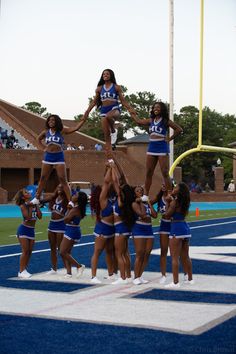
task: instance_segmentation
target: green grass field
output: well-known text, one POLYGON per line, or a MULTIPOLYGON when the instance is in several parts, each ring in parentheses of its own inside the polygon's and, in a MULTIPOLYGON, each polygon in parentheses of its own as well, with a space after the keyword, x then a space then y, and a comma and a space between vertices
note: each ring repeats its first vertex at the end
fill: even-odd
MULTIPOLYGON (((22 221, 22 218, 0 218, 0 245, 7 245, 14 244, 18 243, 15 235, 17 229, 19 225, 22 221)), ((207 220, 208 219, 220 218, 231 217, 236 216, 236 209, 231 209, 229 210, 222 210, 200 211, 199 217, 195 217, 195 212, 190 212, 188 216, 187 221, 207 220)), ((49 217, 43 217, 42 220, 37 221, 36 226, 36 241, 47 240, 47 230, 49 219, 49 217)), ((92 234, 95 222, 95 220, 91 216, 87 216, 81 223, 82 234, 84 235, 88 234, 92 234)), ((156 219, 153 219, 153 226, 158 226, 160 218, 156 219)))

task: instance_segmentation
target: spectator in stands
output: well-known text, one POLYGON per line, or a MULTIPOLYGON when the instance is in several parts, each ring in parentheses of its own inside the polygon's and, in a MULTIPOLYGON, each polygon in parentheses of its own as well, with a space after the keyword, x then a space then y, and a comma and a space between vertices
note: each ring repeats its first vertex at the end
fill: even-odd
POLYGON ((71 150, 69 151, 73 150, 74 150, 74 149, 70 143, 68 143, 67 146, 67 150, 71 150))
POLYGON ((0 141, 0 149, 3 149, 4 147, 1 140, 0 141))
POLYGON ((8 137, 7 140, 6 145, 6 149, 13 149, 13 143, 10 137, 8 137))
POLYGON ((78 148, 80 151, 84 150, 85 148, 83 144, 81 143, 78 148))
POLYGON ((102 149, 102 145, 100 143, 96 143, 98 144, 95 144, 95 150, 97 151, 101 151, 102 149))
POLYGON ((235 192, 235 187, 234 180, 231 180, 231 181, 228 186, 227 190, 229 190, 227 191, 231 193, 235 192))
POLYGON ((1 134, 1 139, 4 144, 5 140, 7 141, 8 137, 8 131, 6 128, 4 132, 2 129, 1 134))
POLYGON ((9 137, 12 141, 14 145, 14 142, 15 144, 16 138, 14 134, 14 130, 11 130, 11 135, 10 133, 9 137))
POLYGON ((72 149, 74 150, 78 150, 77 145, 76 147, 75 143, 71 143, 72 149))
POLYGON ((13 144, 13 149, 21 149, 21 147, 17 138, 13 144))
POLYGON ((31 149, 30 144, 28 144, 23 148, 26 150, 30 150, 31 149))

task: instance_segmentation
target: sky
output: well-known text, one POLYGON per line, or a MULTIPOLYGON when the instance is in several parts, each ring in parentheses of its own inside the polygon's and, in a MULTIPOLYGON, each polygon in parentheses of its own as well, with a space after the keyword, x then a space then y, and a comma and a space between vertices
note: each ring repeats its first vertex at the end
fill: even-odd
MULTIPOLYGON (((63 119, 72 119, 75 115, 83 113, 88 105, 88 99, 93 96, 102 71, 108 67, 115 72, 117 83, 126 86, 129 94, 144 91, 155 93, 158 100, 169 101, 169 0, 1 0, 0 29, 0 98, 16 105, 21 106, 30 101, 37 101, 51 113, 59 114, 63 119)), ((204 0, 204 59, 203 104, 223 114, 236 114, 236 0, 204 0)), ((200 0, 174 0, 174 111, 178 114, 181 107, 189 105, 199 106, 200 40, 200 0)))

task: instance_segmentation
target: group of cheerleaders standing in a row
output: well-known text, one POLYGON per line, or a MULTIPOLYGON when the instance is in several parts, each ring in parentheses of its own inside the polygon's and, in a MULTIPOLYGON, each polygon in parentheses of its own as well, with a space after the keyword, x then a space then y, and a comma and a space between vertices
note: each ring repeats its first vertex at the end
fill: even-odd
POLYGON ((173 187, 168 173, 169 157, 169 142, 182 132, 182 128, 170 120, 166 105, 162 102, 157 102, 153 105, 148 119, 140 119, 134 110, 125 99, 112 70, 105 69, 98 83, 94 98, 80 121, 73 127, 68 128, 64 127, 59 116, 50 114, 46 121, 46 129, 39 135, 38 140, 44 151, 44 157, 42 163, 41 175, 35 198, 31 199, 30 193, 25 189, 21 189, 16 196, 16 204, 20 206, 23 217, 23 222, 17 230, 17 236, 22 248, 18 278, 28 278, 32 276, 27 270, 35 239, 34 231, 36 220, 42 217, 39 204, 49 202, 51 217, 48 228, 48 235, 51 251, 51 260, 52 268, 48 274, 57 274, 57 256, 59 251, 66 269, 65 278, 72 278, 72 266, 77 269, 77 277, 82 276, 85 266, 76 260, 71 254, 73 245, 81 239, 80 222, 86 215, 87 195, 81 191, 72 195, 68 184, 63 149, 64 135, 79 130, 86 121, 91 111, 96 105, 100 110, 102 128, 104 133, 106 159, 104 179, 102 186, 97 185, 92 193, 90 203, 92 215, 97 216, 94 230, 95 240, 94 251, 91 261, 91 283, 98 284, 102 282, 97 275, 98 260, 101 254, 105 249, 108 274, 108 278, 112 280, 112 284, 126 284, 132 281, 136 285, 143 284, 148 282, 143 275, 148 263, 149 257, 153 248, 154 240, 152 225, 152 219, 157 217, 158 212, 162 214, 159 232, 161 253, 160 260, 160 266, 161 274, 160 283, 170 288, 176 288, 180 287, 179 278, 179 260, 181 260, 185 275, 184 281, 189 284, 193 284, 192 273, 192 265, 189 256, 189 240, 191 236, 189 227, 185 220, 190 204, 190 194, 187 185, 182 182, 173 187), (115 131, 114 124, 120 115, 120 103, 128 110, 132 118, 137 124, 149 127, 149 142, 146 163, 146 174, 144 186, 130 186, 124 172, 115 157, 111 145, 111 135, 115 131), (155 168, 158 162, 163 176, 163 183, 154 200, 148 197, 155 168), (41 194, 54 167, 60 183, 54 192, 42 201, 41 194), (173 280, 170 284, 166 284, 166 263, 168 246, 171 253, 173 280), (135 251, 134 272, 134 278, 131 277, 131 264, 128 245, 129 236, 133 239, 135 251), (168 130, 170 126, 173 130, 173 135, 169 137, 168 130), (156 202, 158 206, 157 211, 152 207, 156 202), (119 269, 119 278, 113 277, 119 269))

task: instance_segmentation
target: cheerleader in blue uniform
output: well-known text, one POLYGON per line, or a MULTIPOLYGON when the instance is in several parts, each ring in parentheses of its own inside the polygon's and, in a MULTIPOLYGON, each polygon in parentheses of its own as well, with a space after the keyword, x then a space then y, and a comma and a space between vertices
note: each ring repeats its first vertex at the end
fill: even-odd
POLYGON ((132 113, 131 116, 136 123, 142 126, 149 126, 149 144, 147 153, 146 164, 145 190, 145 194, 148 195, 151 187, 153 174, 158 161, 160 166, 161 171, 164 181, 166 187, 168 191, 172 191, 171 179, 170 179, 168 171, 169 171, 169 142, 179 135, 183 131, 181 127, 169 119, 169 116, 167 106, 162 102, 156 102, 152 107, 150 117, 149 119, 141 119, 137 118, 135 114, 132 113), (174 132, 172 136, 168 137, 168 128, 172 128, 174 132))
POLYGON ((156 218, 157 214, 149 200, 145 202, 141 201, 144 194, 144 189, 140 186, 136 186, 134 192, 135 192, 136 200, 132 204, 132 208, 136 215, 136 220, 134 225, 132 229, 132 235, 134 240, 135 252, 136 254, 134 268, 134 274, 135 276, 133 282, 136 285, 149 282, 143 278, 142 275, 148 263, 149 257, 153 247, 154 239, 151 217, 156 218))
POLYGON ((115 232, 114 223, 113 208, 115 199, 114 194, 115 196, 114 189, 112 183, 112 173, 111 168, 108 164, 103 183, 100 194, 96 194, 99 199, 99 203, 94 203, 96 210, 97 220, 94 231, 95 239, 94 252, 91 261, 91 268, 92 274, 91 283, 98 284, 102 282, 96 277, 98 261, 101 254, 104 249, 106 250, 106 260, 108 271, 109 279, 113 276, 114 270, 114 261, 113 257, 114 253, 114 240, 115 232))
POLYGON ((135 216, 132 208, 132 204, 135 200, 134 189, 128 184, 123 172, 120 166, 115 159, 115 163, 111 163, 112 173, 112 178, 113 184, 117 194, 117 198, 114 204, 114 215, 115 237, 115 252, 118 263, 118 267, 120 271, 120 277, 111 284, 127 284, 131 278, 131 264, 129 251, 128 246, 128 241, 131 234, 132 227, 135 221, 135 216))
POLYGON ((15 201, 18 206, 20 206, 23 218, 23 223, 18 227, 17 234, 18 239, 22 249, 22 253, 20 259, 20 269, 18 273, 18 278, 28 278, 32 275, 27 271, 27 267, 31 256, 35 240, 35 226, 36 220, 42 218, 42 214, 38 206, 32 205, 30 201, 31 195, 26 189, 22 189, 17 192, 15 197, 15 201))
POLYGON ((188 186, 185 183, 181 182, 174 188, 172 194, 167 197, 169 204, 164 217, 171 218, 171 226, 169 238, 170 251, 172 260, 172 264, 173 282, 165 286, 171 288, 180 288, 179 279, 179 258, 181 257, 183 263, 183 267, 187 270, 188 277, 187 284, 194 284, 192 277, 192 264, 191 260, 189 256, 189 242, 191 235, 190 229, 188 225, 185 220, 185 218, 188 213, 189 208, 190 204, 190 194, 188 186))
POLYGON ((152 205, 156 203, 157 203, 157 210, 162 216, 160 224, 159 232, 160 238, 160 247, 161 251, 160 258, 160 268, 162 276, 160 280, 160 284, 164 284, 166 281, 166 269, 167 257, 169 242, 169 236, 170 232, 171 222, 170 218, 167 218, 165 214, 168 204, 166 199, 168 194, 166 189, 165 184, 162 184, 162 187, 160 191, 157 195, 151 202, 152 205))
POLYGON ((48 226, 48 238, 50 246, 51 252, 51 257, 52 269, 46 274, 56 274, 57 272, 58 254, 65 230, 64 218, 67 210, 68 200, 61 184, 59 184, 56 189, 55 192, 50 195, 41 202, 45 203, 49 202, 49 208, 51 211, 51 219, 48 226))
POLYGON ((95 92, 95 97, 94 97, 84 115, 87 118, 91 110, 96 106, 100 109, 101 120, 103 132, 104 133, 105 145, 106 154, 108 159, 112 159, 111 134, 115 134, 115 130, 114 126, 115 120, 120 118, 120 101, 123 106, 130 112, 135 113, 134 109, 133 109, 125 99, 120 86, 116 84, 116 79, 114 73, 111 69, 107 69, 103 71, 95 92))
POLYGON ((70 134, 80 129, 84 123, 86 119, 84 117, 73 127, 67 128, 63 126, 61 118, 57 115, 52 114, 48 117, 46 121, 46 129, 40 133, 38 137, 38 141, 44 151, 45 151, 44 156, 42 163, 41 175, 38 187, 35 198, 31 202, 35 204, 39 204, 39 200, 40 196, 53 169, 55 167, 60 184, 62 185, 68 200, 70 200, 71 194, 67 179, 65 162, 63 149, 62 148, 64 141, 64 135, 70 134))
POLYGON ((66 267, 67 273, 64 278, 72 278, 72 266, 77 267, 77 277, 80 277, 82 275, 86 265, 81 264, 74 259, 71 254, 72 249, 74 244, 79 242, 81 238, 80 222, 86 215, 86 207, 88 199, 87 194, 83 192, 79 192, 79 193, 73 196, 72 199, 74 206, 69 210, 64 219, 65 226, 65 230, 64 234, 63 239, 60 246, 60 254, 63 260, 66 267))

